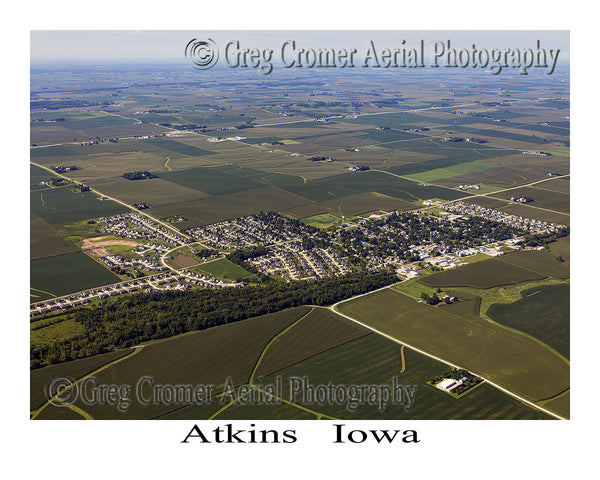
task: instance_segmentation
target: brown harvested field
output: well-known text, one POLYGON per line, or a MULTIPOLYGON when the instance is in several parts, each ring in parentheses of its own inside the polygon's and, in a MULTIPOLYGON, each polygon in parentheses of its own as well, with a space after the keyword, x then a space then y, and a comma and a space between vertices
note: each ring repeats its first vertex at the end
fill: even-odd
POLYGON ((368 335, 370 331, 348 321, 326 309, 319 308, 314 310, 298 324, 280 337, 269 347, 260 363, 255 375, 255 379, 261 376, 266 376, 325 351, 357 338, 368 335))
POLYGON ((186 267, 194 265, 198 263, 198 260, 192 257, 187 256, 183 255, 178 255, 175 259, 175 261, 179 264, 184 267, 186 267))

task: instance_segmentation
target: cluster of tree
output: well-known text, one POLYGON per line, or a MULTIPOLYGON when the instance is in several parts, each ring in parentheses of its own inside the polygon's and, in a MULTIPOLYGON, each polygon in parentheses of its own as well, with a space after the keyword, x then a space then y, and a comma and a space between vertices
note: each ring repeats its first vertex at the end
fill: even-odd
POLYGON ((420 259, 410 246, 436 243, 447 251, 452 252, 493 242, 506 240, 525 233, 524 231, 500 222, 493 221, 477 216, 456 220, 452 222, 435 216, 419 215, 412 213, 395 213, 387 217, 363 223, 363 228, 356 228, 336 231, 337 240, 346 251, 351 255, 364 258, 371 256, 382 258, 393 255, 402 260, 406 260, 412 262, 420 259))
POLYGON ((147 171, 137 171, 133 172, 129 172, 122 175, 122 177, 132 181, 135 180, 147 179, 158 178, 158 176, 147 171))
POLYGON ((446 296, 441 298, 437 295, 442 291, 439 289, 430 295, 425 292, 421 293, 421 299, 426 303, 430 305, 436 305, 443 302, 443 303, 448 304, 452 303, 452 297, 446 296))
POLYGON ((210 249, 203 249, 195 253, 197 257, 202 259, 210 257, 219 255, 219 251, 218 250, 210 249))
POLYGON ((226 288, 217 290, 209 289, 181 291, 171 290, 142 293, 106 299, 93 307, 79 307, 64 314, 65 318, 72 319, 84 328, 84 333, 67 339, 59 339, 51 344, 31 346, 31 367, 34 368, 107 352, 113 349, 129 347, 145 341, 167 338, 190 331, 200 330, 301 305, 329 305, 341 300, 391 284, 398 279, 394 274, 380 273, 374 274, 354 273, 349 275, 309 281, 290 282, 274 281, 255 286, 251 285, 241 289, 226 288))
POLYGON ((241 129, 254 128, 254 125, 252 124, 240 124, 242 125, 238 125, 234 128, 238 129, 241 129))
POLYGON ((327 160, 331 161, 335 161, 336 160, 330 157, 320 156, 316 157, 311 157, 307 159, 310 161, 316 162, 321 161, 327 161, 327 160))
POLYGON ((569 227, 563 227, 554 232, 544 233, 531 234, 527 234, 523 236, 524 240, 524 245, 533 247, 540 246, 546 246, 550 243, 567 236, 571 233, 569 227))
POLYGON ((144 202, 140 203, 135 203, 134 206, 137 210, 142 210, 151 208, 151 205, 144 202))

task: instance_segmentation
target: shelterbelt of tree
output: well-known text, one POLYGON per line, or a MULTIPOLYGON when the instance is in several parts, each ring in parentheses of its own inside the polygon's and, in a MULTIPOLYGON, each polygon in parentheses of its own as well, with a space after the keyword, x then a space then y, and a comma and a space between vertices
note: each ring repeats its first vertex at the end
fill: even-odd
POLYGON ((173 291, 154 292, 108 299, 94 307, 80 307, 65 314, 54 317, 55 322, 72 319, 85 328, 83 333, 67 339, 59 339, 50 345, 31 346, 31 367, 35 368, 107 352, 117 348, 125 348, 147 341, 166 338, 191 331, 200 330, 301 305, 317 305, 324 306, 389 285, 397 281, 396 274, 382 273, 373 274, 361 272, 325 279, 287 283, 275 280, 238 289, 173 291))

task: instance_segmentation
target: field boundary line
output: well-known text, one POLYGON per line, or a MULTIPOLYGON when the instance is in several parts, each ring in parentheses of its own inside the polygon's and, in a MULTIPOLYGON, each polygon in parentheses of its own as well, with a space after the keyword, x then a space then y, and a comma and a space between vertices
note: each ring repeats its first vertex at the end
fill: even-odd
POLYGON ((310 307, 310 310, 285 328, 279 332, 273 337, 269 341, 262 350, 259 356, 249 377, 248 384, 253 387, 254 376, 259 366, 261 361, 266 353, 271 344, 275 342, 280 336, 286 333, 307 316, 314 311, 314 307, 310 307))
MULTIPOLYGON (((463 369, 463 367, 429 353, 409 344, 366 324, 347 315, 335 310, 335 304, 329 307, 333 312, 354 322, 380 335, 401 345, 403 345, 417 352, 447 365, 453 368, 463 369)), ((535 403, 522 397, 476 373, 466 369, 471 373, 480 377, 487 383, 516 399, 557 419, 563 420, 567 420, 567 419, 551 411, 546 409, 535 403)))
MULTIPOLYGON (((130 347, 133 351, 127 355, 126 355, 106 364, 87 374, 77 380, 65 390, 69 390, 83 381, 88 378, 126 359, 130 358, 136 354, 145 346, 143 344, 138 346, 130 347)), ((57 393, 55 396, 48 400, 40 407, 36 410, 32 411, 30 419, 33 420, 50 404, 51 400, 55 399, 58 395, 57 393)), ((71 405, 68 405, 69 408, 71 405)))

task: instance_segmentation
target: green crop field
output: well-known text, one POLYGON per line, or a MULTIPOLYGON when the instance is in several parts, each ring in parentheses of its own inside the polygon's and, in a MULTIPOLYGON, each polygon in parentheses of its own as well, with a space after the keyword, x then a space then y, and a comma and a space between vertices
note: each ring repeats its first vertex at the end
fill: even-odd
POLYGON ((559 239, 556 241, 549 244, 548 247, 550 253, 557 258, 562 257, 566 262, 570 262, 570 235, 559 239))
POLYGON ((118 277, 82 252, 75 252, 61 255, 38 259, 30 261, 30 282, 31 288, 46 292, 54 296, 59 296, 98 286, 115 283, 119 281, 118 277))
MULTIPOLYGON (((406 348, 402 353, 400 345, 374 334, 370 334, 325 351, 267 377, 262 381, 263 385, 273 384, 279 377, 283 386, 283 399, 294 399, 290 394, 290 378, 307 378, 312 385, 328 385, 330 381, 335 385, 390 385, 395 376, 400 384, 417 387, 413 408, 407 412, 403 405, 389 405, 381 412, 378 405, 360 405, 356 411, 346 403, 320 405, 302 399, 302 394, 297 395, 295 399, 298 405, 319 414, 342 419, 477 419, 482 418, 503 419, 539 419, 548 417, 486 385, 481 386, 458 400, 445 393, 425 385, 425 381, 449 369, 441 363, 406 348), (402 356, 404 356, 404 371, 402 371, 402 356)), ((242 410, 248 418, 253 418, 255 407, 246 405, 242 410)))
POLYGON ((53 378, 71 378, 75 380, 80 378, 90 373, 103 366, 127 355, 131 353, 132 349, 123 349, 119 350, 59 364, 55 365, 51 365, 43 368, 32 370, 30 374, 30 410, 38 409, 47 399, 44 392, 44 385, 53 378))
POLYGON ((416 204, 388 196, 372 192, 358 194, 341 197, 335 199, 322 202, 319 204, 329 210, 348 217, 356 215, 360 213, 370 212, 376 210, 382 210, 386 211, 397 210, 403 211, 417 208, 416 204))
POLYGON ((570 225, 570 215, 562 213, 546 211, 536 208, 527 204, 517 204, 501 208, 501 210, 509 214, 535 219, 548 222, 556 223, 560 225, 570 225))
POLYGON ((41 218, 31 212, 30 217, 30 260, 41 258, 75 252, 79 250, 77 246, 70 240, 66 238, 49 224, 41 218))
POLYGON ((570 328, 569 313, 570 297, 569 292, 571 287, 567 284, 560 284, 539 287, 521 291, 522 299, 514 303, 507 304, 497 303, 490 306, 486 313, 492 319, 501 324, 524 332, 531 335, 547 344, 569 359, 570 343, 570 328))
POLYGON ((91 186, 108 195, 113 196, 131 204, 144 202, 149 204, 153 207, 176 202, 194 200, 209 197, 207 193, 187 187, 159 178, 131 181, 124 178, 118 178, 116 179, 104 180, 95 182, 91 182, 91 186))
POLYGON ((246 178, 239 169, 228 166, 223 167, 205 168, 200 168, 190 169, 160 174, 161 178, 170 182, 201 191, 213 195, 221 195, 235 193, 265 186, 265 183, 250 178, 246 178))
POLYGON ((255 276, 238 265, 237 265, 226 259, 220 259, 208 262, 195 267, 195 270, 203 271, 220 278, 223 278, 235 281, 237 279, 244 279, 246 280, 254 278, 255 276))
POLYGON ((439 180, 439 179, 453 177, 470 173, 483 171, 494 167, 494 165, 476 161, 474 162, 461 163, 444 168, 430 170, 426 172, 409 175, 406 177, 421 182, 429 182, 439 180))
POLYGON ((550 276, 561 279, 565 279, 569 278, 570 272, 568 267, 554 258, 552 255, 544 251, 519 251, 496 258, 500 261, 512 265, 524 268, 546 276, 550 276))
POLYGON ((151 209, 153 215, 160 218, 168 217, 174 215, 181 215, 189 220, 179 223, 178 227, 182 228, 213 223, 228 219, 249 215, 263 211, 271 211, 275 208, 282 212, 292 208, 310 204, 311 201, 275 187, 266 187, 225 195, 221 195, 198 200, 170 204, 151 209))
POLYGON ((274 343, 269 346, 259 364, 255 374, 257 378, 261 376, 265 377, 273 373, 330 349, 370 333, 369 331, 325 309, 320 308, 314 310, 299 323, 282 335, 278 337, 274 343))
POLYGON ((391 289, 385 289, 344 303, 337 307, 339 311, 402 341, 459 365, 494 381, 515 392, 533 401, 542 400, 556 395, 569 387, 569 365, 560 356, 529 337, 506 329, 498 325, 453 315, 438 308, 419 303, 415 300, 391 289))
POLYGON ((420 280, 421 283, 430 287, 454 287, 467 286, 477 288, 490 288, 499 285, 507 285, 519 283, 526 281, 545 278, 548 275, 516 266, 504 261, 500 261, 497 257, 491 259, 473 263, 453 269, 440 272, 420 280))
POLYGON ((147 140, 146 142, 152 145, 157 146, 166 150, 194 157, 208 155, 215 153, 214 151, 204 150, 200 148, 173 140, 168 139, 160 137, 162 138, 155 138, 147 140))
POLYGON ((86 219, 95 218, 101 216, 110 216, 115 214, 129 211, 128 209, 110 200, 101 201, 99 197, 93 192, 82 192, 76 193, 65 187, 58 189, 52 189, 35 192, 30 192, 30 207, 33 212, 51 225, 62 225, 71 223, 86 219))
MULTIPOLYGON (((142 376, 151 376, 156 384, 187 385, 215 385, 215 393, 220 393, 229 377, 236 386, 247 382, 262 350, 271 338, 310 311, 308 307, 298 307, 279 312, 249 319, 196 332, 149 344, 140 349, 136 354, 103 371, 97 375, 98 383, 115 383, 135 386, 142 376)), ((144 405, 138 402, 134 394, 131 408, 126 412, 119 412, 115 406, 105 405, 86 406, 77 401, 76 404, 94 418, 125 419, 146 419, 158 417, 180 408, 180 405, 144 405)), ((47 407, 38 418, 53 418, 59 408, 47 407)), ((219 398, 214 398, 218 410, 219 398)))

